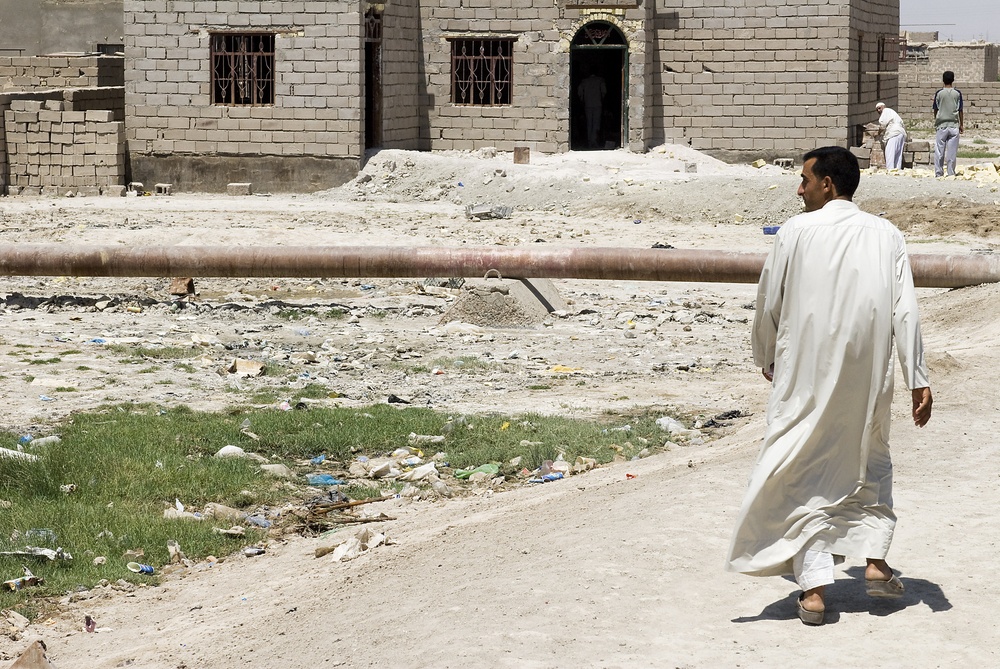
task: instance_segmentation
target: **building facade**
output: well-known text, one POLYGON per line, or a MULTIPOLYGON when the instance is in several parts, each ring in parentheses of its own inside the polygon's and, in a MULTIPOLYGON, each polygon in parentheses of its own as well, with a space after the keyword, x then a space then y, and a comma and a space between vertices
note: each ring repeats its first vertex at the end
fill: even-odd
POLYGON ((255 182, 273 190, 312 190, 336 185, 354 176, 369 149, 386 148, 429 150, 526 147, 543 152, 626 148, 637 152, 665 142, 682 143, 727 159, 795 156, 818 145, 857 145, 876 100, 896 102, 899 0, 400 0, 374 4, 360 0, 125 0, 126 94, 127 132, 133 179, 173 183, 180 189, 222 190, 228 182, 255 182))

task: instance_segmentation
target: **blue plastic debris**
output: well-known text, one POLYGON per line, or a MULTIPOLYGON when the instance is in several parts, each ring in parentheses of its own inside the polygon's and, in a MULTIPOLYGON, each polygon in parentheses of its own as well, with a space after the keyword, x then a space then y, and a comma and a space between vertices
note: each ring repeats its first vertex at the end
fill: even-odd
POLYGON ((773 235, 777 233, 781 226, 779 225, 774 225, 770 226, 763 226, 763 234, 768 235, 773 235))
POLYGON ((310 485, 321 486, 342 485, 346 482, 335 478, 328 474, 314 474, 312 475, 307 475, 307 480, 310 485))
POLYGON ((325 454, 321 454, 312 458, 309 462, 314 465, 318 465, 325 461, 326 457, 325 454))
POLYGON ((528 483, 542 483, 549 482, 557 480, 564 478, 563 472, 551 472, 540 477, 536 478, 529 479, 528 483))

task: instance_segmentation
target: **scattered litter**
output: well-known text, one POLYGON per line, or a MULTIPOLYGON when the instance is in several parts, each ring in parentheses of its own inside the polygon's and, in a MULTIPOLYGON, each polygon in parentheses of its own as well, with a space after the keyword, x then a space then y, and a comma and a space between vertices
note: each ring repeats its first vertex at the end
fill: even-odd
POLYGON ((471 205, 466 205, 466 217, 470 219, 477 218, 481 220, 488 219, 509 219, 514 209, 510 206, 498 205, 493 206, 483 204, 471 205))
POLYGON ((44 579, 40 577, 35 577, 27 567, 23 567, 24 576, 17 578, 8 580, 3 582, 3 586, 11 591, 17 591, 27 587, 39 585, 44 583, 44 579))
POLYGON ((229 373, 234 374, 239 378, 244 378, 255 377, 263 375, 265 370, 265 366, 263 362, 251 360, 247 360, 236 358, 226 369, 229 373))
POLYGON ((636 479, 638 475, 629 473, 626 473, 626 480, 629 480, 636 479))
POLYGON ((266 550, 261 547, 248 547, 243 550, 243 554, 248 557, 253 557, 265 554, 266 550))
POLYGON ((213 528, 213 532, 218 534, 222 534, 230 536, 244 536, 245 532, 244 528, 240 526, 234 526, 228 529, 217 528, 213 528))
POLYGON ((558 480, 564 478, 564 474, 561 472, 551 472, 541 476, 529 479, 528 482, 531 483, 544 483, 553 481, 558 480))
POLYGON ((167 545, 170 564, 180 564, 186 559, 178 542, 172 539, 167 541, 167 545))
POLYGON ((490 475, 495 475, 499 473, 499 468, 498 464, 488 463, 479 466, 473 469, 463 469, 455 470, 454 473, 455 478, 461 480, 469 479, 473 474, 480 473, 484 473, 490 475))
POLYGON ((264 464, 259 468, 264 472, 277 478, 293 479, 295 476, 294 472, 286 466, 281 464, 264 464))
POLYGON ((556 364, 549 371, 553 373, 571 374, 582 371, 583 368, 577 367, 572 367, 560 364, 556 364))
POLYGON ((393 394, 390 394, 387 399, 388 404, 410 404, 410 402, 399 397, 393 394))
POLYGON ((411 432, 408 437, 408 444, 412 445, 425 444, 439 444, 445 442, 445 437, 442 435, 421 435, 411 432))
POLYGON ((54 544, 57 542, 57 535, 53 530, 46 528, 32 528, 24 531, 24 539, 33 539, 43 543, 54 544))
POLYGON ((0 555, 16 557, 26 557, 45 558, 51 561, 59 560, 72 561, 73 557, 69 552, 64 551, 61 547, 54 550, 42 547, 32 547, 30 546, 20 550, 0 552, 0 555))
POLYGON ((436 463, 430 462, 398 476, 396 480, 405 481, 418 481, 432 476, 436 477, 438 473, 436 467, 436 463))
POLYGON ((0 447, 0 457, 5 458, 15 458, 33 462, 38 460, 38 456, 20 451, 0 447))
POLYGON ((151 565, 135 562, 129 562, 126 566, 132 572, 141 574, 145 575, 149 575, 154 574, 155 570, 151 565))
POLYGON ((66 484, 60 485, 60 491, 65 494, 69 494, 76 491, 78 487, 76 484, 72 483, 70 484, 66 484))
POLYGON ((309 485, 318 486, 327 486, 344 485, 345 481, 336 478, 328 474, 312 474, 307 476, 307 481, 309 485))
POLYGON ((320 455, 312 458, 309 462, 313 465, 317 465, 321 464, 327 459, 325 454, 320 455))
POLYGON ((354 559, 362 554, 388 542, 385 534, 372 531, 370 528, 363 528, 356 534, 337 546, 332 555, 332 561, 339 562, 354 559))
POLYGON ((93 633, 96 628, 96 621, 89 615, 85 615, 84 627, 85 631, 89 633, 93 633))
POLYGON ((61 438, 57 435, 51 435, 46 437, 33 439, 30 443, 35 447, 42 447, 54 444, 61 442, 61 438))
POLYGON ((578 456, 573 464, 572 473, 577 474, 582 473, 590 470, 597 466, 597 459, 582 456, 578 456))
POLYGON ((253 525, 266 529, 271 527, 271 522, 266 519, 260 515, 251 515, 246 518, 247 522, 253 525))

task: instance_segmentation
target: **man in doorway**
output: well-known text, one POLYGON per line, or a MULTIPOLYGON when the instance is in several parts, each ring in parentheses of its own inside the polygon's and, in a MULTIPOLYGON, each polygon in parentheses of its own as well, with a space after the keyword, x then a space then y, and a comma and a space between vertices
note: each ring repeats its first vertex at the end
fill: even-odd
POLYGON ((942 76, 944 87, 938 90, 934 96, 933 109, 935 116, 935 176, 939 177, 943 176, 947 165, 947 175, 955 176, 960 133, 964 132, 964 117, 963 100, 961 92, 953 87, 954 75, 953 71, 945 71, 942 76))
POLYGON ((903 153, 906 137, 905 127, 901 118, 893 109, 886 107, 885 102, 877 102, 875 107, 879 115, 878 123, 883 134, 885 159, 887 169, 901 169, 903 153))
POLYGON ((824 588, 834 582, 834 563, 847 557, 866 560, 865 581, 869 596, 901 597, 905 587, 885 561, 896 521, 892 506, 892 471, 888 440, 894 376, 893 342, 911 395, 913 423, 921 428, 930 420, 932 400, 924 358, 915 291, 902 233, 887 220, 862 212, 851 200, 861 178, 857 159, 843 147, 823 147, 805 154, 799 191, 806 212, 788 220, 779 231, 760 277, 752 336, 753 359, 773 385, 766 415, 766 432, 737 521, 726 569, 757 576, 792 574, 803 591, 798 600, 798 616, 804 624, 817 625, 824 623, 824 588))
POLYGON ((603 110, 603 102, 607 91, 604 79, 591 71, 588 76, 581 81, 577 89, 578 98, 583 102, 586 125, 588 148, 599 148, 599 137, 601 121, 603 110))

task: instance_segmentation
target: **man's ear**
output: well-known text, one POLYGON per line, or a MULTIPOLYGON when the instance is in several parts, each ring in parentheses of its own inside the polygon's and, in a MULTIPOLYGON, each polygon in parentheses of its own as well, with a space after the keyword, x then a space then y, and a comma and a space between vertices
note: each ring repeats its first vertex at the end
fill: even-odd
POLYGON ((839 196, 835 185, 830 176, 824 176, 821 183, 824 191, 828 192, 832 195, 831 199, 835 199, 839 196))

